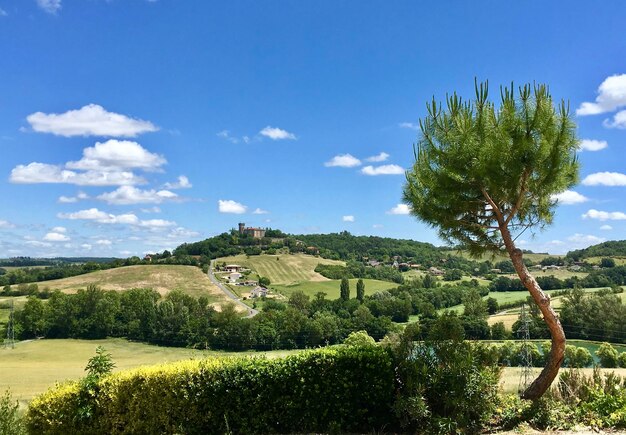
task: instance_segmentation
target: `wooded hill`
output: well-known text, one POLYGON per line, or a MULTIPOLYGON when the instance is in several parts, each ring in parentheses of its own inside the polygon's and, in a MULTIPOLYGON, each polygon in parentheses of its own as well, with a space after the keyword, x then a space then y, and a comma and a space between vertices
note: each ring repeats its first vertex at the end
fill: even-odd
POLYGON ((618 241, 609 241, 590 246, 584 249, 571 251, 567 253, 566 257, 576 261, 592 257, 622 257, 626 256, 626 240, 622 240, 618 241))

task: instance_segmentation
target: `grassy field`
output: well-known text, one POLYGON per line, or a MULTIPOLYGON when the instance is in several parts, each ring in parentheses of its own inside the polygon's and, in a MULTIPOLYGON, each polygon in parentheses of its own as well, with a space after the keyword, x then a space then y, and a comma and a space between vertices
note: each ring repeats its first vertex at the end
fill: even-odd
MULTIPOLYGON (((467 259, 470 259, 478 261, 486 261, 497 262, 505 260, 510 260, 510 257, 506 254, 502 254, 494 256, 491 254, 485 254, 478 259, 474 259, 470 257, 469 253, 465 251, 450 250, 444 252, 451 255, 457 255, 467 259)), ((532 261, 535 263, 537 263, 547 257, 564 257, 561 255, 539 254, 532 254, 524 253, 523 257, 532 261)))
MULTIPOLYGON (((615 265, 617 266, 626 265, 626 257, 618 256, 613 256, 609 257, 611 258, 615 261, 615 265)), ((607 258, 605 257, 589 257, 584 259, 584 262, 585 261, 592 264, 600 264, 602 258, 607 258)))
POLYGON ((2 369, 0 373, 0 392, 10 389, 14 398, 24 403, 55 384, 67 380, 74 380, 85 376, 84 368, 89 358, 93 357, 97 346, 102 346, 111 354, 116 366, 115 371, 137 367, 143 365, 149 365, 180 360, 214 357, 253 355, 264 355, 268 357, 280 357, 297 351, 246 352, 234 353, 196 350, 183 348, 161 347, 140 343, 129 342, 122 339, 86 340, 60 339, 56 340, 38 340, 17 343, 15 349, 5 349, 0 347, 0 358, 2 369))
MULTIPOLYGON (((340 280, 326 280, 328 281, 306 282, 290 285, 270 285, 271 288, 286 296, 288 296, 295 291, 301 291, 313 298, 317 292, 326 292, 326 299, 335 299, 339 298, 340 292, 340 280)), ((370 279, 364 279, 365 287, 365 294, 370 295, 379 291, 386 290, 397 287, 398 284, 389 282, 370 279)), ((356 294, 356 284, 359 279, 350 279, 350 294, 353 299, 356 294)))
POLYGON ((261 276, 267 277, 271 280, 272 284, 289 285, 309 281, 317 282, 322 281, 328 281, 328 279, 317 273, 314 270, 319 263, 344 265, 344 262, 324 259, 319 257, 301 254, 292 255, 290 254, 283 254, 281 255, 266 255, 250 256, 242 255, 220 258, 215 261, 219 263, 224 262, 227 264, 237 264, 251 269, 261 276))
POLYGON ((165 294, 173 290, 179 290, 196 297, 203 295, 208 297, 213 302, 225 301, 225 297, 222 291, 211 282, 201 269, 193 266, 173 265, 135 265, 94 272, 57 280, 46 281, 38 283, 40 288, 48 287, 70 293, 93 284, 97 285, 106 290, 124 290, 134 288, 152 288, 160 293, 165 294))
MULTIPOLYGON (((503 371, 500 383, 503 392, 508 393, 517 393, 520 379, 520 374, 521 368, 517 367, 506 367, 503 371)), ((601 373, 614 372, 620 376, 626 376, 626 368, 617 368, 615 369, 601 369, 601 373)), ((587 376, 590 376, 593 372, 593 368, 585 368, 580 370, 587 376)), ((541 372, 541 368, 532 368, 533 378, 535 378, 541 372)), ((567 368, 562 368, 559 373, 569 370, 567 368)))

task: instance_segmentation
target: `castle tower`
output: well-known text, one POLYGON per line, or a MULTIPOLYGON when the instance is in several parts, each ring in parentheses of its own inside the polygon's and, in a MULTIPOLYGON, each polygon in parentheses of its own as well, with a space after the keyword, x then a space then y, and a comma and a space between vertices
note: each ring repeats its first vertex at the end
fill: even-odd
POLYGON ((240 223, 238 224, 239 230, 239 234, 242 235, 244 234, 245 227, 245 223, 240 223))

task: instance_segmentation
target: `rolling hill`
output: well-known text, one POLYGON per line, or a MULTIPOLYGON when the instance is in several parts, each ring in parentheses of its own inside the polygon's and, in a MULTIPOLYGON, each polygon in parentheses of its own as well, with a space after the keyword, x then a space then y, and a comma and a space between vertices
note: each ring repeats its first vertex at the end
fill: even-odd
POLYGON ((171 265, 136 265, 92 272, 72 277, 38 283, 40 287, 48 287, 53 290, 57 289, 68 293, 72 293, 93 283, 105 290, 111 290, 120 291, 133 288, 151 288, 163 295, 173 290, 180 290, 192 296, 207 296, 211 302, 224 302, 226 298, 221 290, 215 286, 199 268, 193 266, 171 265))

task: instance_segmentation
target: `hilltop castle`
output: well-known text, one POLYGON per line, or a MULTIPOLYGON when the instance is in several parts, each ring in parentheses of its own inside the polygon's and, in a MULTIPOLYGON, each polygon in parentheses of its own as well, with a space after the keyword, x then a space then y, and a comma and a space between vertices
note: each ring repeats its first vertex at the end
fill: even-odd
POLYGON ((239 230, 239 234, 242 235, 249 235, 255 238, 261 238, 265 237, 265 233, 266 231, 265 229, 249 227, 247 228, 245 227, 245 223, 240 223, 238 224, 239 230))

